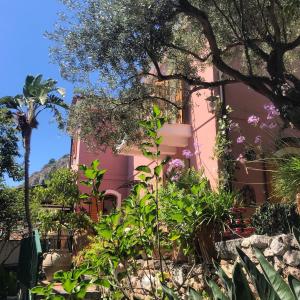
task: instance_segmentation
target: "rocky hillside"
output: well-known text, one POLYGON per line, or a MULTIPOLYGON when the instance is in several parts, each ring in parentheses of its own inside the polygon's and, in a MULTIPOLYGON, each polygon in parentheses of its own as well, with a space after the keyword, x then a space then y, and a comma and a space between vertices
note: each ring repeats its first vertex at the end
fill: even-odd
POLYGON ((30 177, 29 181, 31 186, 43 183, 44 180, 48 178, 50 173, 57 169, 65 167, 68 167, 69 163, 69 157, 68 153, 57 160, 53 159, 50 160, 47 164, 43 166, 41 170, 33 173, 30 177))

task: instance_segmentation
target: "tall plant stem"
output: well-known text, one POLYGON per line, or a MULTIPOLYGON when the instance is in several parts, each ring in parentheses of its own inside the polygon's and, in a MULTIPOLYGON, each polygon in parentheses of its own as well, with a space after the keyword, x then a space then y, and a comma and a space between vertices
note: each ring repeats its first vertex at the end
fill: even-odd
MULTIPOLYGON (((161 251, 160 236, 159 228, 160 230, 159 221, 159 210, 158 195, 158 191, 159 185, 158 187, 159 176, 155 175, 155 196, 156 214, 156 232, 157 242, 160 265, 160 268, 162 280, 162 282, 164 282, 163 263, 161 251)), ((156 146, 156 166, 160 165, 159 164, 158 161, 158 157, 159 149, 157 145, 156 146)))
POLYGON ((31 139, 32 129, 28 128, 24 134, 23 136, 25 153, 24 154, 24 203, 26 220, 28 227, 28 231, 30 236, 32 236, 33 231, 32 226, 30 210, 30 201, 29 188, 30 190, 29 181, 29 167, 30 163, 31 139))

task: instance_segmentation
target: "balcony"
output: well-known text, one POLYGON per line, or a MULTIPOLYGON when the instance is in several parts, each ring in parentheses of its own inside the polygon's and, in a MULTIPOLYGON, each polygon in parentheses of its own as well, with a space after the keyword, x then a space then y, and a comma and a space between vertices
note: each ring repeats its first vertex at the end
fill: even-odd
MULTIPOLYGON (((161 155, 166 157, 167 155, 171 156, 176 154, 178 148, 183 148, 188 146, 188 142, 192 135, 192 129, 191 125, 187 124, 165 124, 159 131, 159 135, 163 137, 162 145, 161 143, 160 147, 161 155)), ((133 156, 137 156, 142 155, 142 153, 138 146, 128 147, 124 146, 119 153, 123 155, 133 156)))

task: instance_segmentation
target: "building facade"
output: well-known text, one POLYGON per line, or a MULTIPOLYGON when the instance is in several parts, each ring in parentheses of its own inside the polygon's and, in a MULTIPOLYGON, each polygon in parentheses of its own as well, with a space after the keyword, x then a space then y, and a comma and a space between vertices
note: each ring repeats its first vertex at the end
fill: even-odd
MULTIPOLYGON (((244 205, 253 207, 273 198, 269 168, 273 165, 267 159, 270 154, 281 155, 285 153, 299 153, 300 131, 285 127, 271 102, 242 83, 235 83, 210 90, 202 90, 198 93, 193 94, 180 118, 171 124, 165 124, 160 133, 163 137, 161 152, 162 158, 167 155, 173 158, 182 158, 182 150, 187 149, 193 153, 187 164, 197 170, 202 169, 209 181, 212 188, 216 188, 220 183, 222 173, 229 165, 233 166, 228 181, 230 188, 240 193, 244 205), (216 140, 220 147, 225 140, 231 145, 222 149, 224 153, 220 156, 216 155, 216 140)), ((102 210, 106 213, 113 207, 118 207, 127 195, 138 174, 134 169, 139 165, 154 165, 151 160, 144 158, 137 147, 130 148, 117 155, 108 150, 104 152, 91 150, 80 139, 72 141, 71 165, 74 170, 81 164, 89 165, 94 159, 99 159, 102 168, 107 169, 101 188, 106 191, 106 199, 102 210)), ((213 67, 208 69, 201 75, 208 81, 214 81, 219 79, 221 75, 213 67)), ((87 208, 93 219, 97 219, 96 203, 87 208)), ((81 192, 87 192, 86 187, 80 186, 81 192)), ((183 89, 178 93, 185 93, 183 89)))

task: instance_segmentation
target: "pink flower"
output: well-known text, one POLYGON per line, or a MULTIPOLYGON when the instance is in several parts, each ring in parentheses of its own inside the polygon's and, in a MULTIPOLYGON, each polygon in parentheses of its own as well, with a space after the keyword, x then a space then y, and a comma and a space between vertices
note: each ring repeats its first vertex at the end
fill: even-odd
POLYGON ((243 155, 244 154, 240 154, 237 158, 236 160, 243 164, 247 161, 246 160, 243 155))
POLYGON ((246 138, 245 137, 241 135, 241 137, 240 135, 237 139, 237 143, 240 144, 244 143, 244 142, 246 138))
POLYGON ((258 116, 252 115, 248 117, 248 123, 252 125, 257 126, 257 125, 259 122, 260 118, 258 116))
POLYGON ((255 137, 254 143, 257 144, 261 143, 262 139, 260 135, 259 135, 255 137))
POLYGON ((273 119, 275 117, 280 115, 280 113, 278 109, 276 109, 276 107, 272 104, 266 104, 265 103, 264 108, 267 112, 268 113, 267 118, 269 120, 273 119))
POLYGON ((171 181, 176 182, 178 181, 180 177, 179 174, 177 174, 173 176, 170 178, 171 181))
POLYGON ((189 158, 193 157, 193 153, 189 150, 188 149, 184 149, 182 152, 183 157, 187 159, 191 159, 189 158))
POLYGON ((174 159, 170 161, 168 166, 167 173, 170 174, 173 170, 178 171, 182 170, 185 166, 184 162, 180 159, 174 159))

